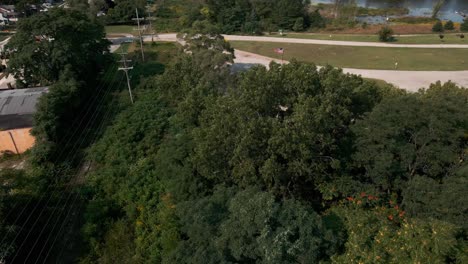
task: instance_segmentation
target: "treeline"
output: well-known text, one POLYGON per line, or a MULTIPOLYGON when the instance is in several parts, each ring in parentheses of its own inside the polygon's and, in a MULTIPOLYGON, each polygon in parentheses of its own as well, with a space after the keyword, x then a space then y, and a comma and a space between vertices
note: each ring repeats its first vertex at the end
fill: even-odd
POLYGON ((120 0, 108 3, 96 1, 91 4, 76 4, 77 0, 69 1, 72 7, 85 8, 97 11, 96 6, 106 11, 107 15, 99 18, 110 24, 132 22, 132 18, 135 18, 135 7, 139 10, 141 17, 147 16, 149 10, 157 19, 154 24, 157 31, 179 31, 186 28, 190 28, 195 21, 207 21, 220 27, 223 33, 260 34, 267 31, 271 32, 281 30, 303 31, 309 28, 320 28, 325 26, 325 21, 317 11, 309 12, 309 1, 299 0, 279 0, 275 1, 263 0, 201 0, 197 1, 189 0, 174 0, 156 1, 147 8, 145 8, 146 1, 120 0))
MULTIPOLYGON (((122 112, 100 140, 89 150, 89 158, 96 164, 88 182, 88 205, 83 233, 90 252, 82 258, 81 263, 394 263, 463 263, 467 261, 466 253, 468 168, 466 162, 468 119, 468 91, 452 83, 431 85, 428 89, 410 93, 391 88, 380 88, 374 83, 330 67, 318 69, 313 65, 293 61, 287 65, 271 64, 269 71, 261 65, 241 74, 231 74, 232 51, 219 35, 198 35, 193 32, 186 36, 188 44, 162 75, 147 79, 136 89, 137 99, 135 105, 122 112)), ((197 23, 199 33, 208 28, 197 23)))

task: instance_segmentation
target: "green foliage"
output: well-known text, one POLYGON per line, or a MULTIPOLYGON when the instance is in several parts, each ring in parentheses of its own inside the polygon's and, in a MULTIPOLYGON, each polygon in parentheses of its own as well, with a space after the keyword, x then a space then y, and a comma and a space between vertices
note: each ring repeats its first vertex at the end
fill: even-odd
POLYGON ((314 186, 331 176, 332 172, 340 169, 340 162, 346 155, 341 149, 341 144, 347 141, 348 127, 353 120, 372 108, 381 98, 378 88, 356 76, 344 75, 341 71, 326 67, 317 72, 315 66, 294 62, 286 66, 272 64, 269 71, 262 67, 255 68, 244 74, 237 87, 211 104, 201 117, 200 127, 195 130, 195 147, 192 159, 199 175, 216 182, 232 182, 244 187, 257 184, 283 195, 305 195, 313 190, 310 186, 314 186))
POLYGON ((208 67, 225 67, 227 62, 232 63, 234 56, 234 50, 221 34, 221 31, 219 27, 205 20, 206 21, 195 21, 191 29, 181 34, 185 42, 184 51, 193 54, 194 59, 198 65, 205 69, 208 67))
POLYGON ((4 168, 0 170, 0 238, 1 236, 0 245, 0 261, 6 258, 14 252, 15 245, 14 240, 15 237, 18 233, 18 223, 6 218, 9 211, 19 209, 12 207, 14 203, 17 207, 21 200, 22 190, 27 184, 24 171, 21 170, 9 169, 4 168), (17 194, 12 194, 16 190, 20 190, 17 194))
POLYGON ((63 137, 64 134, 67 130, 66 125, 72 117, 71 109, 76 109, 77 105, 79 102, 79 94, 78 90, 80 86, 80 83, 76 81, 69 71, 64 73, 58 81, 50 87, 47 95, 40 98, 37 107, 37 112, 35 116, 35 121, 36 125, 33 129, 33 135, 42 140, 49 142, 56 142, 63 137))
POLYGON ((309 26, 306 20, 307 15, 306 11, 306 1, 300 0, 280 0, 272 2, 266 1, 242 0, 223 1, 211 0, 206 0, 206 7, 209 12, 205 12, 208 16, 211 22, 221 25, 222 32, 227 34, 241 31, 248 34, 262 30, 270 31, 274 27, 289 30, 295 28, 302 31, 304 26, 309 26), (302 18, 302 28, 300 28, 300 18, 302 18), (260 25, 264 26, 260 29, 260 25), (254 28, 258 30, 251 30, 254 28))
POLYGON ((455 29, 453 21, 450 20, 448 21, 444 24, 444 29, 447 30, 453 30, 455 29))
POLYGON ((442 22, 439 20, 433 25, 432 30, 434 32, 443 32, 444 30, 444 28, 442 22))
POLYGON ((438 83, 427 89, 414 94, 409 94, 392 98, 384 101, 363 119, 357 122, 353 129, 357 137, 355 144, 357 151, 354 156, 356 164, 359 168, 365 171, 365 178, 383 191, 393 191, 402 190, 405 181, 412 180, 416 175, 423 175, 438 181, 451 174, 463 164, 461 154, 467 146, 465 136, 468 129, 468 117, 465 113, 468 109, 468 94, 465 89, 458 87, 452 83, 442 85, 438 83))
MULTIPOLYGON (((144 78, 136 89, 136 103, 122 111, 100 140, 88 151, 89 159, 93 161, 93 171, 88 178, 88 206, 83 234, 90 251, 82 262, 157 263, 429 263, 460 262, 466 261, 466 223, 466 166, 468 93, 452 83, 432 85, 429 89, 411 94, 348 74, 329 66, 319 70, 313 65, 293 61, 287 65, 271 64, 269 70, 259 65, 243 73, 233 73, 228 63, 232 62, 232 50, 220 35, 224 26, 206 19, 194 22, 194 27, 180 35, 187 43, 162 75, 144 78)), ((209 18, 218 11, 205 8, 202 15, 209 18)))
POLYGON ((273 194, 253 189, 249 189, 235 193, 235 190, 221 188, 212 195, 193 202, 189 202, 181 205, 180 218, 182 222, 181 232, 186 233, 187 239, 183 240, 174 252, 170 263, 184 263, 192 261, 196 263, 217 263, 229 261, 239 262, 274 263, 316 263, 321 260, 327 259, 336 249, 336 241, 332 231, 326 228, 320 216, 308 207, 293 200, 286 200, 282 202, 276 202, 273 194), (255 212, 254 216, 249 214, 249 212, 255 212))
POLYGON ((363 209, 362 206, 351 205, 353 206, 342 206, 332 209, 342 220, 345 224, 348 237, 345 246, 345 253, 332 256, 332 263, 417 263, 421 262, 434 263, 446 263, 447 259, 457 259, 462 262, 463 247, 462 242, 457 240, 458 234, 457 228, 453 225, 440 221, 430 220, 407 219, 401 212, 394 216, 398 209, 382 207, 378 207, 370 210, 363 209))
POLYGON ((305 30, 304 29, 304 18, 300 17, 301 18, 297 18, 292 29, 297 32, 305 30))
POLYGON ((106 18, 108 23, 123 23, 132 21, 132 18, 136 18, 136 10, 137 8, 141 18, 142 17, 145 17, 145 11, 146 1, 142 0, 118 0, 114 1, 115 7, 109 9, 106 18))
POLYGON ((460 26, 460 30, 463 32, 468 32, 468 19, 464 19, 460 26))
POLYGON ((383 42, 388 42, 393 40, 393 31, 390 27, 386 26, 385 26, 381 28, 378 33, 379 40, 383 42))
POLYGON ((437 181, 427 177, 421 176, 417 176, 408 182, 407 186, 403 193, 403 204, 406 211, 409 215, 421 219, 425 219, 432 218, 452 223, 453 225, 462 227, 468 231, 468 225, 465 220, 465 217, 468 212, 468 199, 465 195, 468 190, 468 174, 463 174, 455 175, 443 180, 441 184, 437 181))
POLYGON ((310 28, 313 29, 323 28, 326 26, 326 22, 325 18, 321 16, 319 10, 317 9, 309 14, 309 18, 310 28))
POLYGON ((39 85, 49 85, 58 80, 64 69, 69 68, 80 77, 93 80, 104 62, 104 53, 108 47, 108 41, 104 39, 105 35, 103 27, 89 19, 87 15, 78 11, 59 8, 55 8, 45 12, 19 20, 17 32, 11 39, 6 47, 10 54, 8 69, 22 86, 39 85))

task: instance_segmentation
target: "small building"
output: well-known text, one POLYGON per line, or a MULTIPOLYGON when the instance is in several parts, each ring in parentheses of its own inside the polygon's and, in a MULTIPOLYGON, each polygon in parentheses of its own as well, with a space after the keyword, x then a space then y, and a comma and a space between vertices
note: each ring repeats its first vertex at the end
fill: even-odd
POLYGON ((35 140, 30 132, 33 126, 33 116, 36 111, 36 105, 40 97, 44 94, 48 92, 48 87, 40 87, 36 88, 21 89, 7 90, 0 90, 0 153, 8 152, 18 154, 22 153, 34 146, 35 140))

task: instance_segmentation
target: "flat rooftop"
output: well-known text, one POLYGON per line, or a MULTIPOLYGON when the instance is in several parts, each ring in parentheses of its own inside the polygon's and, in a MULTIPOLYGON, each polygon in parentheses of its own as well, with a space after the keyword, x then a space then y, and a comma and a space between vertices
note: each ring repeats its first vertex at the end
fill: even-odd
POLYGON ((44 94, 48 92, 48 87, 39 87, 37 88, 32 88, 8 90, 0 90, 0 129, 3 130, 19 128, 29 127, 33 126, 32 117, 36 110, 36 105, 40 97, 44 94))

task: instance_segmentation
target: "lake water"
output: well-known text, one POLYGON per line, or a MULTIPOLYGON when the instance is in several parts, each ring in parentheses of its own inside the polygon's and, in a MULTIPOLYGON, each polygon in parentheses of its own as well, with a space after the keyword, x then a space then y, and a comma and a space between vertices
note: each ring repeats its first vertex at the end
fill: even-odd
MULTIPOLYGON (((437 0, 356 0, 356 3, 360 6, 372 8, 399 7, 404 7, 408 8, 410 12, 409 15, 412 16, 432 16, 432 9, 437 0)), ((439 14, 439 18, 443 20, 451 20, 455 22, 462 22, 464 17, 454 12, 462 12, 468 15, 468 0, 446 0, 444 5, 441 10, 439 14)), ((333 3, 335 0, 311 0, 312 4, 323 3, 333 3)), ((343 0, 345 2, 349 0, 343 0)))

